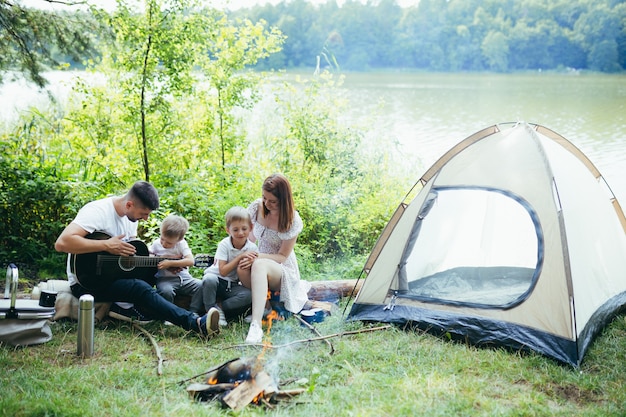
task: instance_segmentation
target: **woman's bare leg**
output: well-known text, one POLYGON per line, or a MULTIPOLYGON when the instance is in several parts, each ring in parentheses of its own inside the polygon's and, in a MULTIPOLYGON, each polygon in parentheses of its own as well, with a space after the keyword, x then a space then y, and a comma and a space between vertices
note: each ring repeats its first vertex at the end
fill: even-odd
POLYGON ((269 259, 257 259, 253 264, 251 270, 252 313, 252 320, 261 325, 263 314, 267 299, 268 288, 275 291, 280 289, 282 274, 282 269, 281 265, 274 261, 269 259))

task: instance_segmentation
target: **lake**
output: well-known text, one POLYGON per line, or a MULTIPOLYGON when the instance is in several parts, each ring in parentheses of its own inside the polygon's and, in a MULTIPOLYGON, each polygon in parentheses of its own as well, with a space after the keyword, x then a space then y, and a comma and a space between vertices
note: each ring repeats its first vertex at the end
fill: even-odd
MULTIPOLYGON (((558 74, 537 72, 521 74, 440 74, 418 73, 347 73, 340 91, 349 104, 346 111, 339 116, 348 126, 352 124, 374 126, 368 133, 367 142, 375 144, 379 136, 390 136, 397 139, 402 153, 407 156, 403 159, 415 172, 415 181, 440 156, 458 142, 483 128, 499 123, 522 121, 539 124, 557 132, 580 148, 600 170, 622 205, 626 205, 626 75, 567 73, 558 74)), ((0 88, 0 100, 3 104, 3 116, 6 121, 37 97, 36 91, 20 82, 11 82, 0 88)), ((60 73, 52 73, 53 93, 62 96, 65 90, 63 82, 70 76, 60 73)), ((257 117, 246 118, 253 124, 267 116, 267 102, 262 103, 253 111, 257 117)), ((256 130, 251 127, 249 133, 252 137, 256 130)))
POLYGON ((416 174, 416 179, 445 152, 458 142, 483 128, 499 123, 523 121, 539 124, 557 132, 580 148, 602 172, 618 199, 626 205, 626 75, 533 74, 349 74, 344 85, 351 98, 351 118, 364 118, 377 115, 376 124, 382 129, 393 133, 419 170, 416 174), (385 102, 384 111, 377 110, 377 97, 385 102))

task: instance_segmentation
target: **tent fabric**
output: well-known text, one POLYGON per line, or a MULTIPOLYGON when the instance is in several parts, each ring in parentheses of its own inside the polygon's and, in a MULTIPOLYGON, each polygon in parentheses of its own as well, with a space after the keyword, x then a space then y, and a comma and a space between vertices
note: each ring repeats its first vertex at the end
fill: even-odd
POLYGON ((521 123, 490 126, 472 135, 445 153, 416 183, 420 190, 411 202, 402 202, 385 228, 364 267, 366 278, 347 319, 412 324, 457 335, 477 344, 487 343, 518 349, 531 349, 563 362, 578 366, 592 340, 607 322, 626 303, 626 221, 617 201, 594 164, 569 141, 544 126, 521 123))

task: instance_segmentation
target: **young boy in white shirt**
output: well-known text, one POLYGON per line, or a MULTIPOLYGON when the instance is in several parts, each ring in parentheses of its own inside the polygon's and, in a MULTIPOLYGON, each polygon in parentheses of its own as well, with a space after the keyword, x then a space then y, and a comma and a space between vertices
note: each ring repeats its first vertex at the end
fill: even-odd
POLYGON ((227 325, 226 316, 235 316, 243 313, 252 306, 251 291, 240 283, 237 271, 238 264, 245 254, 252 251, 258 251, 257 245, 247 239, 252 230, 252 224, 249 213, 244 207, 234 206, 228 210, 225 216, 225 227, 229 236, 218 243, 215 258, 215 264, 207 268, 203 276, 201 292, 202 300, 195 298, 192 302, 192 310, 199 312, 208 311, 212 308, 217 308, 220 314, 219 324, 223 326, 227 325), (219 300, 221 307, 217 304, 219 300))

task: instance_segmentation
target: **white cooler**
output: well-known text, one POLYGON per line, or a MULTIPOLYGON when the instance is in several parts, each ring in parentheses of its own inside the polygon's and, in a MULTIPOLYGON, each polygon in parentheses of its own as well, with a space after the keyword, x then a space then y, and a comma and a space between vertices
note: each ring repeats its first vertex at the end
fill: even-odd
POLYGON ((49 341, 52 337, 52 333, 48 322, 53 318, 55 311, 54 307, 41 307, 38 300, 16 299, 18 276, 17 266, 10 264, 7 269, 7 276, 4 299, 0 299, 0 342, 15 346, 25 346, 43 343, 49 341))

